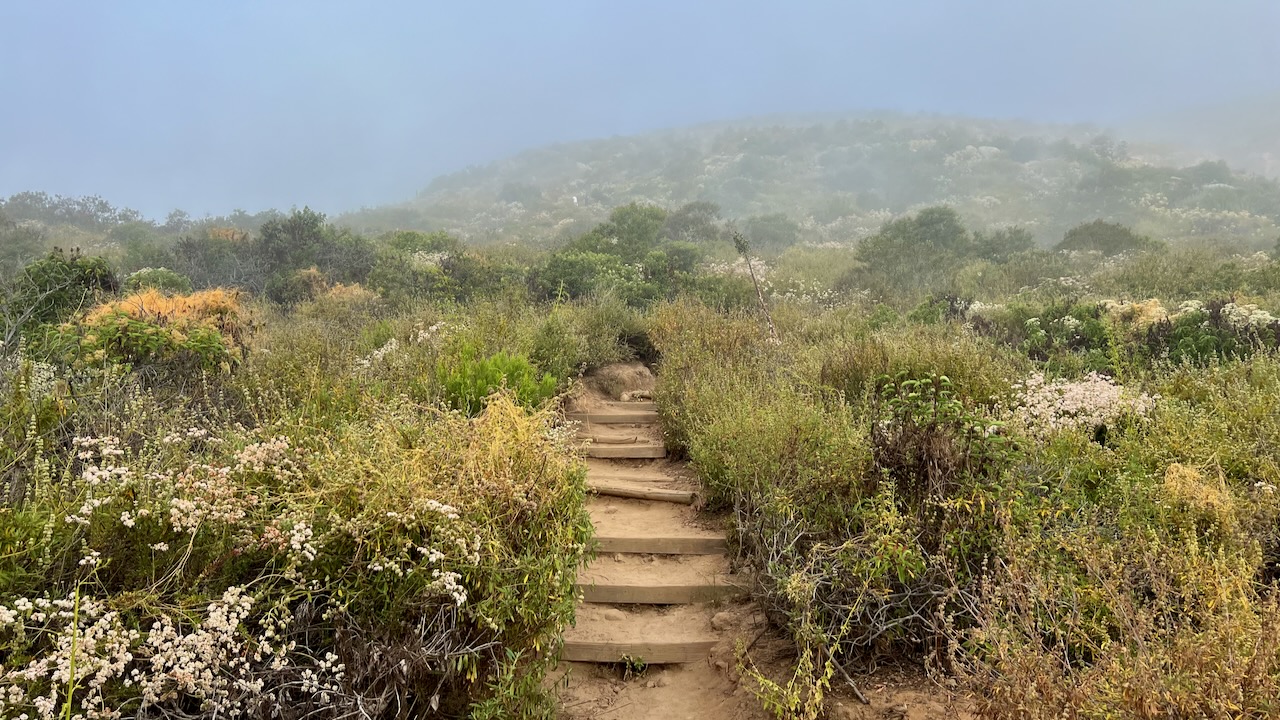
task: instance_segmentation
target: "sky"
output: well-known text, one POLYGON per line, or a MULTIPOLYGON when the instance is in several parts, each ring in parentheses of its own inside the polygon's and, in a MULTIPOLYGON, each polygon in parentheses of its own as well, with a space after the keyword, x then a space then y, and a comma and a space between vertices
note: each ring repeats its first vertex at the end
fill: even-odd
POLYGON ((196 216, 306 205, 333 213, 410 199, 436 176, 541 145, 759 115, 888 109, 1055 122, 1109 122, 1280 91, 1280 3, 1275 0, 881 0, 877 2, 630 0, 503 2, 225 0, 221 2, 0 0, 0 197, 26 190, 101 197, 158 218, 179 207, 196 216))

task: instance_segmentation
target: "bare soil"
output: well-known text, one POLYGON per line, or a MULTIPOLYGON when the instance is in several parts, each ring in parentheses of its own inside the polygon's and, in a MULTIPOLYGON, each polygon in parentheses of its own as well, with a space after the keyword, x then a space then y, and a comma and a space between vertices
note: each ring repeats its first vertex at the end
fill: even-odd
POLYGON ((573 411, 584 412, 605 408, 608 403, 623 401, 625 395, 651 393, 656 386, 656 378, 648 367, 639 362, 610 365, 600 369, 583 380, 570 399, 570 406, 573 411))
MULTIPOLYGON (((793 641, 770 625, 752 602, 726 601, 713 603, 677 605, 610 605, 590 602, 579 606, 580 625, 572 631, 581 639, 612 641, 627 639, 657 643, 704 641, 715 643, 706 657, 690 663, 628 668, 621 664, 563 663, 548 680, 556 686, 561 702, 561 717, 568 719, 661 720, 688 718, 696 720, 763 720, 769 717, 739 671, 737 648, 742 647, 757 670, 784 685, 795 664, 793 641)), ((955 691, 936 684, 919 672, 888 670, 853 678, 869 703, 863 705, 841 677, 834 678, 824 717, 834 720, 973 718, 973 703, 955 691)), ((611 534, 652 537, 723 536, 725 520, 701 514, 688 505, 599 496, 588 503, 599 536, 611 534)), ((651 555, 627 553, 601 555, 580 576, 580 581, 651 587, 657 584, 720 577, 730 569, 723 555, 651 555)), ((572 413, 616 411, 624 395, 653 390, 654 376, 640 362, 605 367, 583 382, 567 406, 572 413)), ((683 463, 666 460, 588 460, 589 477, 675 489, 698 490, 698 483, 683 463)), ((601 442, 662 442, 658 426, 595 425, 581 428, 581 434, 601 442)))

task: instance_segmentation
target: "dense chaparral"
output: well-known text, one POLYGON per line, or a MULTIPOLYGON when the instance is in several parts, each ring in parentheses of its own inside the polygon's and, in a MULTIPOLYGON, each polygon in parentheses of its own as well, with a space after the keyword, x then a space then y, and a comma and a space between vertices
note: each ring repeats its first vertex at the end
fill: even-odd
MULTIPOLYGON (((840 676, 914 663, 968 691, 984 717, 1265 717, 1280 712, 1280 497, 1280 248, 1260 247, 1267 223, 1252 223, 1246 236, 1153 238, 1108 219, 1080 223, 1051 246, 1019 227, 981 226, 949 206, 870 211, 858 242, 800 242, 783 217, 757 216, 737 227, 707 201, 672 209, 633 202, 550 248, 468 244, 443 232, 393 231, 369 238, 307 209, 263 217, 257 227, 184 223, 174 237, 122 215, 82 251, 48 250, 11 269, 0 293, 4 333, 0 367, 0 716, 16 718, 554 716, 554 699, 544 680, 575 609, 575 573, 592 552, 584 463, 558 404, 583 376, 611 363, 638 360, 654 367, 667 448, 697 471, 706 510, 730 516, 733 556, 773 627, 795 642, 794 672, 783 678, 758 669, 747 647, 738 658, 744 679, 777 717, 816 718, 840 676)), ((948 151, 947 168, 977 168, 997 157, 979 146, 948 151)), ((1190 228, 1196 219, 1156 198, 1142 206, 1190 228)))

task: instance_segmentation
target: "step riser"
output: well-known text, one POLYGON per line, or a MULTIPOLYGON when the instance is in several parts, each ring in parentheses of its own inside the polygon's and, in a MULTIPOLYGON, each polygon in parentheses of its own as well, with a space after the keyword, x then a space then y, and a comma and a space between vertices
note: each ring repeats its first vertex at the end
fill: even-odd
POLYGON ((592 458, 605 459, 659 459, 667 456, 665 447, 657 445, 626 445, 614 446, 594 444, 587 448, 587 456, 592 458))
POLYGON ((715 555, 725 554, 729 548, 724 538, 707 537, 674 538, 648 537, 596 537, 599 553, 613 553, 715 555))
POLYGON ((571 413, 566 416, 568 420, 575 421, 587 425, 651 425, 659 423, 659 415, 655 412, 637 411, 635 412, 601 413, 571 413))
POLYGON ((631 485, 589 482, 589 488, 597 494, 603 496, 669 502, 677 504, 691 505, 694 500, 694 492, 656 488, 647 488, 631 485))
POLYGON ((578 586, 586 602, 613 604, 635 604, 670 605, 714 602, 742 595, 744 590, 730 585, 697 585, 649 587, 593 585, 595 586, 578 586))
POLYGON ((574 662, 613 663, 622 661, 624 657, 650 665, 661 664, 686 663, 705 660, 715 645, 714 641, 671 643, 584 642, 576 641, 566 641, 562 655, 563 660, 574 662))

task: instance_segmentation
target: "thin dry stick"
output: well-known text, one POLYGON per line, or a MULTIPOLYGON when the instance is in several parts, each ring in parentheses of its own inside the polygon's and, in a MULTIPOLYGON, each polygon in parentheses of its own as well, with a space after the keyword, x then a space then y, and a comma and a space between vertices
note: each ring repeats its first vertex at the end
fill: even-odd
POLYGON ((855 683, 855 682, 841 664, 832 657, 831 662, 839 671, 843 676, 859 701, 865 705, 870 705, 869 701, 855 683))
POLYGON ((746 240, 739 231, 733 230, 733 237, 735 248, 745 260, 756 291, 760 306, 766 318, 769 327, 771 338, 774 342, 779 342, 779 336, 766 303, 749 255, 749 246, 746 240))

